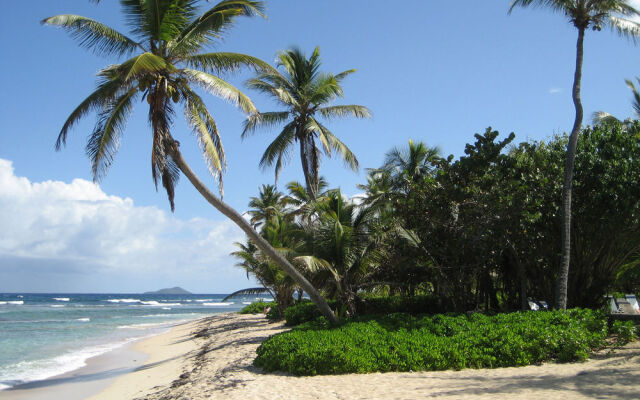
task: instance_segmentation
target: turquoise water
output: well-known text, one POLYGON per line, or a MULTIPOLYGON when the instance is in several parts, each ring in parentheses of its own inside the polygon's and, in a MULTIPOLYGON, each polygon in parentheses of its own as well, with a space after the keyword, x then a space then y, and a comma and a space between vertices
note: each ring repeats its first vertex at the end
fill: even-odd
POLYGON ((231 301, 221 302, 225 295, 218 294, 198 295, 89 294, 0 294, 0 390, 24 383, 43 379, 82 367, 88 358, 110 351, 142 337, 158 333, 177 323, 223 312, 236 311, 257 298, 235 298, 231 301))

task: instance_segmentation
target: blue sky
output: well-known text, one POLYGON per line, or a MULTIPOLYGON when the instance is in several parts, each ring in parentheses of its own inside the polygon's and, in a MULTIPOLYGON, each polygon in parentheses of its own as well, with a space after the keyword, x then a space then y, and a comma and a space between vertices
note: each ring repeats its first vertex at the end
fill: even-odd
MULTIPOLYGON (((71 132, 66 149, 56 153, 52 147, 65 117, 92 91, 97 70, 120 60, 100 58, 81 48, 61 30, 40 25, 39 20, 55 14, 72 13, 91 17, 127 33, 116 0, 104 0, 99 6, 83 0, 36 0, 13 3, 4 10, 8 16, 0 27, 2 58, 0 65, 3 91, 0 107, 0 279, 0 291, 57 291, 132 292, 179 285, 196 292, 227 292, 251 285, 227 254, 243 235, 202 199, 184 178, 177 189, 175 214, 171 215, 164 192, 155 192, 150 173, 150 132, 146 118, 146 103, 139 104, 131 118, 113 166, 98 188, 87 184, 92 179, 83 144, 95 121, 91 114, 71 132)), ((345 98, 335 104, 362 104, 372 109, 374 119, 331 122, 330 128, 354 151, 362 167, 358 174, 345 169, 340 161, 324 159, 320 170, 333 187, 340 186, 346 195, 358 194, 357 184, 365 181, 366 169, 379 166, 389 148, 405 145, 410 138, 439 146, 444 154, 460 155, 472 136, 490 126, 504 134, 516 132, 516 141, 542 140, 570 129, 574 115, 571 92, 575 55, 576 32, 564 16, 539 9, 519 9, 509 16, 507 0, 410 0, 400 3, 378 0, 267 0, 267 19, 241 19, 215 50, 241 52, 272 62, 277 52, 295 45, 308 52, 320 45, 323 70, 336 73, 353 67, 359 70, 344 81, 345 98)), ((608 31, 586 33, 583 87, 585 115, 601 109, 623 118, 632 115, 630 92, 623 81, 640 75, 640 48, 608 31)), ((274 183, 273 170, 260 171, 258 160, 275 131, 264 131, 242 142, 240 135, 243 113, 222 101, 207 96, 207 103, 221 130, 229 164, 225 179, 225 200, 241 212, 262 183, 274 183)), ((193 136, 178 115, 173 132, 192 167, 213 187, 193 136)), ((296 153, 280 177, 280 185, 303 178, 296 153)), ((262 112, 278 110, 272 100, 245 89, 262 112)), ((228 79, 240 87, 251 74, 242 73, 228 79)))

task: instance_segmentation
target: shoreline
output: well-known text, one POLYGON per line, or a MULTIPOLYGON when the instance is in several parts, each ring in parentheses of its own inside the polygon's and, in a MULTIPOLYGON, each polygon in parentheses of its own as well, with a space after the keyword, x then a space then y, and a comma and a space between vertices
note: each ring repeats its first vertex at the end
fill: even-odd
MULTIPOLYGON (((242 315, 235 313, 221 313, 180 324, 161 334, 145 338, 129 345, 121 354, 112 354, 116 359, 137 354, 139 364, 135 368, 121 369, 93 391, 88 398, 92 400, 133 399, 141 400, 190 399, 203 399, 210 398, 236 400, 257 399, 380 399, 407 399, 435 397, 449 399, 493 399, 499 397, 514 399, 562 398, 566 400, 598 398, 611 399, 635 399, 640 391, 640 340, 612 352, 607 350, 594 354, 588 362, 563 364, 549 363, 531 366, 489 369, 467 369, 459 371, 373 373, 298 377, 283 373, 265 373, 252 365, 256 348, 270 336, 289 329, 281 323, 271 323, 262 315, 242 315)), ((71 390, 78 383, 63 383, 37 389, 49 397, 25 397, 6 397, 11 400, 61 398, 51 396, 52 390, 71 390)))
POLYGON ((190 326, 207 317, 178 323, 160 331, 143 336, 112 350, 85 360, 85 365, 77 369, 41 380, 24 383, 8 389, 0 391, 0 397, 4 400, 17 400, 36 399, 42 400, 73 399, 83 399, 96 397, 119 379, 130 375, 148 366, 152 362, 157 362, 158 347, 162 347, 163 343, 172 341, 186 329, 190 326))

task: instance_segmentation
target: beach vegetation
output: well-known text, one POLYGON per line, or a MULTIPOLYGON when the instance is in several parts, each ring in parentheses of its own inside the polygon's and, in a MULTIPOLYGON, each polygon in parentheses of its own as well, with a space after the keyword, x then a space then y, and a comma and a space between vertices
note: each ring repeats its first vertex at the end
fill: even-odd
MULTIPOLYGON (((401 312, 415 314, 478 311, 489 313, 528 310, 535 299, 553 304, 556 278, 559 271, 562 175, 568 136, 554 136, 547 141, 514 143, 514 133, 501 138, 498 132, 489 128, 465 146, 464 155, 456 159, 439 155, 437 151, 420 142, 393 149, 381 167, 370 170, 361 197, 348 199, 337 189, 324 189, 314 200, 300 183, 289 183, 289 195, 282 195, 274 221, 287 221, 287 245, 276 246, 329 300, 330 308, 343 317, 401 312)), ((605 295, 617 290, 632 293, 639 292, 640 209, 640 122, 621 123, 616 121, 582 129, 576 157, 573 196, 573 229, 572 272, 568 283, 571 307, 601 308, 605 301, 605 295)), ((315 319, 320 315, 311 305, 288 300, 291 310, 281 312, 290 326, 315 319)))
POLYGON ((581 361, 587 359, 590 353, 605 346, 608 333, 606 315, 598 311, 572 308, 566 312, 519 312, 489 316, 480 313, 460 314, 445 314, 415 316, 398 313, 375 317, 362 317, 350 321, 339 327, 331 327, 321 321, 304 324, 294 330, 273 336, 262 343, 253 364, 268 371, 281 371, 299 375, 362 373, 400 371, 431 371, 452 369, 509 367, 536 364, 552 360, 560 362, 581 361))

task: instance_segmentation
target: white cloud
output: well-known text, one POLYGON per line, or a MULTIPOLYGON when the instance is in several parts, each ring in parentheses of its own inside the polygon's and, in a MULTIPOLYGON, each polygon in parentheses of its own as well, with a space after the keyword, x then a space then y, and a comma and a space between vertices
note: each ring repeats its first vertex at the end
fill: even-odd
POLYGON ((564 89, 556 87, 553 87, 548 90, 549 95, 550 94, 555 94, 562 93, 564 89))
MULTIPOLYGON (((92 283, 90 290, 117 291, 117 287, 102 287, 100 278, 116 280, 131 278, 122 290, 150 290, 161 284, 192 285, 186 289, 198 291, 224 290, 224 278, 239 281, 226 283, 232 289, 245 284, 243 273, 233 267, 229 254, 234 249, 233 242, 242 240, 243 234, 229 221, 216 221, 202 218, 180 220, 155 207, 136 207, 132 199, 108 195, 93 183, 80 179, 68 183, 56 181, 32 182, 27 178, 15 176, 11 161, 0 159, 0 275, 0 291, 17 290, 41 290, 45 282, 36 283, 38 276, 27 277, 28 268, 48 276, 53 273, 81 275, 85 286, 88 277, 92 283), (7 286, 7 276, 11 278, 14 288, 7 286)), ((54 291, 58 288, 74 289, 59 282, 50 282, 54 291)))

